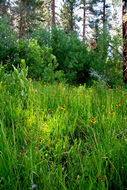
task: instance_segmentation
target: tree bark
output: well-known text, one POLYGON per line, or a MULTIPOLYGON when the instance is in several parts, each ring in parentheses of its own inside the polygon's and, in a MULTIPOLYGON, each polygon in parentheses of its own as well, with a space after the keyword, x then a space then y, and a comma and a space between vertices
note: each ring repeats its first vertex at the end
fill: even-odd
POLYGON ((52 0, 51 4, 52 16, 52 26, 54 26, 55 28, 56 24, 55 11, 55 0, 52 0))
POLYGON ((126 84, 127 82, 127 1, 125 0, 123 0, 123 7, 122 12, 123 16, 122 14, 123 18, 122 19, 123 29, 123 79, 126 84))
POLYGON ((85 34, 86 36, 86 0, 83 0, 83 41, 85 41, 85 36, 86 38, 85 34))
POLYGON ((20 6, 19 4, 20 8, 20 12, 19 25, 19 38, 24 38, 25 34, 26 22, 26 0, 20 0, 20 6))
POLYGON ((104 32, 106 25, 106 0, 103 0, 103 32, 104 32))

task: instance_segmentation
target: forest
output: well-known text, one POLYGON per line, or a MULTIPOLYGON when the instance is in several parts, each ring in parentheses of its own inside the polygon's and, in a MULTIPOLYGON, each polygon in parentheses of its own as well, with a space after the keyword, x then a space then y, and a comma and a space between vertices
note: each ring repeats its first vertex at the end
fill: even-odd
POLYGON ((0 0, 0 190, 111 190, 127 190, 127 185, 127 98, 127 0, 0 0))

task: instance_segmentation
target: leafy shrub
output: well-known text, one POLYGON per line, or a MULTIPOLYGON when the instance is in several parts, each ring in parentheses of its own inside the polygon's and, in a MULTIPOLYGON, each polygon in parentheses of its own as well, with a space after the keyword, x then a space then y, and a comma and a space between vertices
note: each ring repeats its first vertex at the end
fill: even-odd
POLYGON ((88 60, 88 52, 86 48, 84 43, 78 39, 78 36, 74 33, 68 35, 62 31, 60 30, 54 30, 53 29, 51 38, 52 42, 53 53, 56 57, 58 61, 59 65, 59 69, 64 71, 65 74, 68 81, 83 83, 88 79, 89 75, 89 65, 90 67, 88 60))
POLYGON ((37 41, 33 39, 34 40, 29 41, 22 39, 20 39, 17 43, 15 49, 15 50, 13 53, 13 58, 12 56, 10 60, 9 58, 7 65, 6 62, 4 63, 6 66, 6 70, 11 71, 13 68, 12 64, 13 65, 17 68, 21 67, 20 66, 20 63, 22 59, 25 59, 26 64, 29 68, 28 73, 28 77, 35 78, 33 79, 43 78, 41 79, 45 78, 45 72, 46 74, 46 75, 50 75, 52 70, 53 73, 54 71, 57 66, 57 62, 55 57, 52 53, 52 49, 45 46, 41 47, 40 46, 37 42, 37 41), (48 74, 49 69, 50 71, 48 74), (46 71, 48 72, 46 73, 45 71, 46 71))
POLYGON ((30 86, 30 81, 31 80, 27 79, 28 70, 28 66, 27 68, 26 65, 25 60, 21 60, 20 68, 17 69, 17 68, 13 66, 13 71, 9 73, 6 73, 5 69, 4 67, 0 67, 0 83, 1 83, 3 87, 5 87, 8 92, 12 95, 20 96, 25 97, 27 96, 27 93, 30 86))
POLYGON ((88 52, 86 47, 84 43, 78 37, 76 33, 72 33, 69 35, 64 32, 64 31, 56 29, 52 29, 52 30, 49 34, 49 36, 46 31, 44 36, 44 30, 43 33, 39 32, 34 32, 34 36, 36 40, 37 39, 39 44, 43 47, 45 45, 52 48, 52 52, 54 56, 55 55, 57 60, 59 64, 57 68, 55 69, 58 71, 62 71, 65 75, 66 79, 71 82, 73 82, 84 83, 89 77, 89 71, 90 65, 88 57, 88 52), (47 38, 44 38, 45 35, 48 36, 48 41, 47 38))

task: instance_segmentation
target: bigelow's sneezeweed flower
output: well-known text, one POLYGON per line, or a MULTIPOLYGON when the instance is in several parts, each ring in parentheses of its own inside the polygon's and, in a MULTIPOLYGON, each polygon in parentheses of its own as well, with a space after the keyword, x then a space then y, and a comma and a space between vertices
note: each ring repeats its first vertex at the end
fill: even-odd
POLYGON ((114 115, 116 113, 114 112, 116 111, 112 110, 108 112, 110 113, 108 114, 114 115))
POLYGON ((122 105, 120 104, 116 104, 117 107, 120 107, 122 105))
POLYGON ((92 123, 96 123, 97 120, 94 118, 93 118, 89 121, 92 123))
POLYGON ((65 107, 58 107, 62 110, 65 110, 65 107))

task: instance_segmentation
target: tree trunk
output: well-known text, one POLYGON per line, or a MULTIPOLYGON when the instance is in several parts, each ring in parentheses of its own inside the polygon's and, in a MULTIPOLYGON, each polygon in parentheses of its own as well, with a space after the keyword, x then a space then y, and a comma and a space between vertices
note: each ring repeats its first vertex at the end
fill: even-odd
POLYGON ((86 0, 83 0, 83 41, 85 41, 86 29, 86 0))
POLYGON ((24 38, 25 34, 26 22, 26 1, 24 0, 20 0, 20 6, 19 4, 20 8, 20 12, 19 25, 19 38, 24 38))
POLYGON ((74 9, 73 2, 71 3, 70 1, 70 19, 69 17, 70 23, 70 31, 74 31, 74 24, 73 19, 74 9))
POLYGON ((122 19, 123 25, 123 79, 126 84, 127 82, 127 1, 125 0, 123 0, 123 11, 122 9, 123 13, 123 21, 122 19))
POLYGON ((103 33, 106 27, 106 0, 103 0, 103 33))
POLYGON ((51 4, 52 16, 52 26, 54 26, 55 28, 56 24, 55 11, 55 0, 52 0, 51 4))

